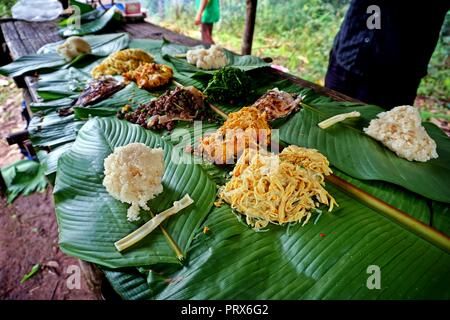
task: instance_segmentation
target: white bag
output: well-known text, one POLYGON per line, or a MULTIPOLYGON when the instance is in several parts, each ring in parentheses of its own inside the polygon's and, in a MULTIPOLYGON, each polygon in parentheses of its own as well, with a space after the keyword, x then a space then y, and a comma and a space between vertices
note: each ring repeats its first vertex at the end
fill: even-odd
POLYGON ((22 20, 33 21, 50 21, 56 19, 63 11, 63 7, 61 3, 57 0, 19 0, 12 8, 12 14, 13 18, 22 20))

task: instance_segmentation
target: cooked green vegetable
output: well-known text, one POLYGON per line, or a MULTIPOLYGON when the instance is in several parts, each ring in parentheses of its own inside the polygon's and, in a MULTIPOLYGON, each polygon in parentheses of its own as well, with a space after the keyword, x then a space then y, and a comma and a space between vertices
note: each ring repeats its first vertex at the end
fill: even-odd
POLYGON ((245 97, 248 96, 251 86, 251 80, 245 72, 237 68, 231 67, 226 67, 215 72, 213 78, 209 82, 204 92, 207 95, 208 99, 214 102, 223 102, 232 104, 238 100, 245 100, 245 97))

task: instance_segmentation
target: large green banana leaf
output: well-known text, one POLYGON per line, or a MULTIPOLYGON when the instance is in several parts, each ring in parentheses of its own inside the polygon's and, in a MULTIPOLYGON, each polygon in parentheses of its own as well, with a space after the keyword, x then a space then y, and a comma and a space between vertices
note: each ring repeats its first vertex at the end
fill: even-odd
POLYGON ((7 203, 11 203, 20 195, 28 195, 35 192, 42 192, 46 189, 47 183, 44 172, 44 166, 36 161, 26 160, 19 160, 12 164, 1 168, 0 173, 5 182, 6 188, 7 203))
POLYGON ((173 273, 149 272, 147 286, 141 274, 124 270, 106 271, 106 275, 115 289, 126 299, 150 298, 165 299, 448 299, 450 295, 450 254, 417 236, 399 225, 351 198, 334 187, 326 185, 341 207, 332 213, 325 213, 303 227, 299 225, 285 227, 271 226, 268 232, 255 232, 239 222, 228 206, 213 209, 204 224, 211 230, 206 235, 199 229, 189 253, 189 260, 181 270, 173 273), (371 273, 367 271, 370 265, 379 266, 381 273, 381 289, 369 290, 366 284, 371 273), (162 281, 156 281, 154 275, 162 277, 162 281))
POLYGON ((100 17, 94 20, 80 25, 79 28, 76 28, 72 25, 67 26, 60 29, 59 32, 60 35, 65 37, 76 36, 84 35, 94 33, 100 31, 107 26, 110 22, 114 20, 115 12, 116 8, 113 6, 102 14, 100 17))
POLYGON ((430 123, 424 123, 425 128, 431 137, 436 141, 439 158, 424 163, 408 161, 397 156, 391 151, 362 132, 362 128, 367 126, 369 122, 375 115, 383 110, 378 107, 369 105, 345 104, 336 102, 305 105, 302 110, 279 127, 281 140, 287 143, 317 149, 325 155, 333 165, 348 174, 359 179, 368 180, 381 180, 393 183, 433 200, 450 203, 450 188, 447 187, 450 180, 450 139, 439 129, 430 123), (361 119, 355 122, 349 121, 337 124, 325 130, 318 127, 319 122, 331 116, 357 109, 361 114, 361 119))
POLYGON ((290 228, 272 226, 268 232, 258 233, 237 222, 235 216, 227 206, 213 210, 203 225, 210 227, 210 233, 206 235, 201 233, 193 244, 189 262, 182 270, 170 276, 173 281, 157 295, 157 299, 400 299, 433 298, 448 299, 450 295, 450 254, 438 248, 347 196, 331 186, 327 187, 341 206, 333 213, 324 213, 316 224, 310 223, 303 227, 297 225, 290 228), (367 269, 372 264, 381 268, 381 290, 369 290, 366 286, 368 276, 367 269))
POLYGON ((102 162, 113 151, 114 147, 125 145, 132 142, 141 142, 151 147, 162 147, 165 152, 166 169, 163 179, 164 192, 148 204, 155 213, 163 211, 187 193, 195 200, 194 204, 169 219, 165 227, 185 254, 196 230, 209 212, 216 193, 216 186, 198 164, 181 164, 177 165, 170 161, 171 153, 171 146, 165 142, 157 135, 136 125, 113 118, 94 118, 86 123, 80 131, 72 148, 63 154, 59 160, 54 195, 60 234, 60 247, 66 253, 102 265, 115 268, 120 267, 146 265, 162 262, 178 263, 177 258, 158 229, 133 248, 123 253, 119 253, 114 246, 114 242, 128 234, 138 227, 138 223, 131 223, 126 221, 126 211, 129 206, 111 197, 102 184, 104 167, 102 162))

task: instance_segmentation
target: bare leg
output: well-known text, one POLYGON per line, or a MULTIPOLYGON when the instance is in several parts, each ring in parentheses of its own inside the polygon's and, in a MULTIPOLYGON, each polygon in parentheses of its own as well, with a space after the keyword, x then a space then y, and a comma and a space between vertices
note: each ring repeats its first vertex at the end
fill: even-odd
POLYGON ((214 42, 212 38, 212 34, 213 24, 202 23, 201 25, 201 29, 202 41, 209 44, 214 44, 214 42))

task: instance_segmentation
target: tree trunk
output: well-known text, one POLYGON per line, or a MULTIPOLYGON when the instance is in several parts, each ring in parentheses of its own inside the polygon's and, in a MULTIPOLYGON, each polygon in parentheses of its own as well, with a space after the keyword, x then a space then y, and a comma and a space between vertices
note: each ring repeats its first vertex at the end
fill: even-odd
POLYGON ((257 4, 257 0, 246 0, 246 18, 245 27, 242 45, 241 51, 242 55, 251 54, 252 44, 255 25, 256 15, 257 4))

